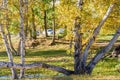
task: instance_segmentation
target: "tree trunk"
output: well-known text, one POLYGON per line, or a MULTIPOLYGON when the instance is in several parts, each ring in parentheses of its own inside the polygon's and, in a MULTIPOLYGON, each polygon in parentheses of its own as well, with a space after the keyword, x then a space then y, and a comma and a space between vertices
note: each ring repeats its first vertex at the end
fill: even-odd
MULTIPOLYGON (((25 63, 25 57, 24 59, 25 55, 25 39, 24 26, 24 22, 23 9, 23 0, 19 0, 20 6, 20 44, 21 42, 20 47, 21 61, 23 67, 25 63)), ((20 78, 23 78, 24 76, 24 72, 25 74, 24 69, 21 69, 20 72, 20 78)))
POLYGON ((18 56, 19 54, 18 53, 14 48, 11 40, 11 36, 9 30, 8 31, 8 26, 6 26, 6 29, 8 33, 8 37, 9 43, 11 50, 14 54, 18 56))
POLYGON ((25 16, 24 18, 25 22, 25 36, 27 39, 28 33, 28 0, 24 0, 25 6, 24 10, 25 14, 24 12, 25 16))
MULTIPOLYGON (((11 39, 11 36, 9 31, 8 26, 9 23, 6 24, 6 29, 8 33, 8 39, 11 50, 15 55, 19 55, 18 54, 14 47, 13 46, 11 39)), ((6 15, 7 21, 8 22, 9 22, 8 19, 8 15, 6 15)))
POLYGON ((93 59, 91 60, 87 67, 87 73, 90 74, 91 74, 92 71, 95 66, 101 59, 105 54, 106 53, 111 49, 113 45, 116 41, 120 35, 120 28, 119 28, 114 36, 106 47, 97 53, 93 59))
POLYGON ((107 19, 111 12, 114 6, 114 4, 110 5, 110 6, 107 11, 103 18, 100 22, 99 24, 95 29, 92 36, 89 41, 85 49, 83 54, 82 61, 84 68, 86 66, 86 62, 88 53, 88 51, 93 43, 94 43, 96 37, 99 33, 102 26, 107 19))
MULTIPOLYGON (((12 66, 13 64, 13 58, 11 50, 7 40, 7 36, 6 36, 4 31, 2 27, 3 27, 1 23, 0 25, 0 29, 3 40, 6 48, 7 54, 9 59, 9 63, 10 61, 12 66)), ((18 79, 17 73, 15 68, 11 68, 12 76, 13 79, 18 79)))
POLYGON ((45 9, 44 11, 44 27, 45 33, 45 37, 48 37, 47 30, 47 13, 45 9))
POLYGON ((32 38, 32 31, 31 27, 33 26, 30 26, 29 29, 29 34, 31 40, 32 38))
POLYGON ((53 0, 53 35, 51 45, 55 45, 55 0, 53 0))
POLYGON ((32 21, 33 33, 33 37, 32 35, 33 39, 36 39, 37 38, 36 31, 35 18, 34 11, 32 7, 32 21))
POLYGON ((8 39, 11 51, 16 55, 17 55, 17 52, 14 48, 11 40, 11 36, 8 28, 9 22, 8 15, 7 2, 8 1, 4 1, 5 5, 4 3, 4 6, 6 10, 5 20, 7 21, 6 24, 6 28, 8 35, 8 39))
POLYGON ((80 24, 79 19, 81 18, 77 17, 76 17, 75 21, 74 34, 74 42, 75 40, 74 45, 74 68, 75 74, 79 74, 82 73, 82 67, 80 63, 80 61, 82 53, 82 36, 80 24))
POLYGON ((18 55, 20 55, 21 45, 20 47, 21 43, 21 40, 19 40, 17 51, 18 55))
MULTIPOLYGON (((9 63, 10 61, 13 65, 13 58, 11 50, 8 42, 7 37, 5 34, 5 33, 2 27, 3 27, 1 23, 0 25, 0 27, 2 38, 3 38, 6 49, 9 60, 9 63)), ((12 76, 13 79, 18 79, 18 78, 16 70, 17 69, 11 68, 12 76)), ((3 6, 6 10, 7 8, 7 6, 8 0, 3 0, 3 6)), ((8 16, 6 11, 6 18, 7 22, 6 25, 7 31, 8 29, 8 16)), ((9 30, 8 33, 9 35, 8 34, 9 37, 9 40, 11 40, 10 36, 9 36, 10 35, 9 30)), ((12 43, 11 42, 11 44, 12 44, 12 43)))
MULTIPOLYGON (((34 63, 30 64, 25 64, 25 58, 24 60, 25 52, 25 40, 24 25, 23 8, 23 0, 19 0, 20 4, 20 48, 21 60, 21 64, 17 64, 13 63, 12 53, 11 52, 10 47, 8 43, 7 38, 2 27, 2 25, 0 25, 1 35, 2 33, 2 38, 3 38, 7 53, 8 54, 9 62, 0 62, 0 67, 6 67, 11 68, 12 72, 12 74, 13 78, 17 78, 17 76, 15 68, 20 69, 21 69, 20 72, 20 78, 24 77, 24 69, 27 69, 39 67, 48 69, 57 71, 58 72, 68 75, 75 74, 83 74, 88 73, 86 74, 91 74, 93 69, 95 66, 105 54, 106 53, 112 48, 112 46, 115 42, 119 36, 120 34, 120 27, 118 30, 107 46, 99 52, 94 57, 89 63, 86 67, 86 61, 88 53, 88 51, 95 40, 95 39, 99 32, 102 26, 108 17, 110 13, 111 12, 114 5, 114 4, 109 7, 108 10, 98 26, 96 28, 93 33, 93 34, 88 43, 86 47, 85 48, 83 56, 82 53, 82 36, 80 24, 79 19, 79 17, 76 17, 75 22, 75 27, 74 32, 75 36, 74 40, 75 42, 74 47, 75 51, 74 56, 74 71, 69 70, 56 66, 43 63, 39 62, 34 63)), ((32 18, 33 29, 35 32, 36 35, 36 27, 34 21, 35 23, 34 16, 35 18, 34 14, 34 10, 32 8, 32 18)), ((54 34, 52 44, 56 43, 55 42, 55 13, 53 16, 53 26, 54 34)), ((56 11, 54 10, 55 6, 55 0, 53 0, 53 11, 56 11)), ((5 1, 7 0, 3 0, 5 1)))
POLYGON ((78 5, 80 9, 81 10, 82 10, 83 0, 78 0, 78 5))

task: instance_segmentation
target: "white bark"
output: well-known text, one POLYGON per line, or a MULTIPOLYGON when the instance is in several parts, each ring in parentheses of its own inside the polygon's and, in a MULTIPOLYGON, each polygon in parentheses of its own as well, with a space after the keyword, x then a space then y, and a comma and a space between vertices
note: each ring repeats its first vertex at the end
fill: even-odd
POLYGON ((102 60, 101 59, 105 54, 106 53, 111 49, 113 45, 116 41, 120 35, 120 27, 114 36, 106 47, 97 53, 95 57, 91 60, 87 67, 88 72, 90 75, 92 71, 95 66, 98 62, 98 61, 102 60))
MULTIPOLYGON (((0 29, 3 40, 6 48, 7 54, 9 59, 10 60, 8 61, 13 63, 13 58, 11 50, 8 42, 7 37, 5 34, 3 27, 2 23, 1 25, 0 23, 0 29)), ((13 79, 17 79, 18 78, 16 70, 17 69, 11 68, 12 76, 13 79)), ((2 5, 3 9, 7 9, 7 6, 8 0, 3 0, 2 3, 2 5)), ((7 30, 8 28, 8 23, 6 26, 7 30)), ((6 17, 7 19, 7 14, 6 17)))
POLYGON ((79 19, 81 18, 77 17, 76 17, 74 25, 74 68, 75 74, 79 74, 83 72, 80 71, 82 71, 81 64, 80 65, 80 60, 82 53, 82 37, 80 24, 79 19))
MULTIPOLYGON (((4 31, 3 28, 2 24, 0 24, 0 29, 1 35, 3 39, 6 49, 9 60, 9 62, 13 63, 13 58, 11 50, 7 40, 7 36, 6 36, 4 31)), ((13 68, 11 68, 12 76, 13 79, 17 79, 18 78, 17 75, 16 70, 13 68)))
POLYGON ((24 0, 25 5, 24 3, 25 7, 24 11, 25 13, 25 18, 24 16, 25 20, 25 38, 27 38, 28 34, 28 0, 24 0))
MULTIPOLYGON (((25 39, 24 26, 24 22, 23 9, 23 0, 19 0, 20 6, 20 39, 21 43, 20 47, 21 61, 23 67, 25 63, 25 57, 24 59, 25 53, 25 39)), ((21 69, 20 72, 20 78, 23 78, 24 76, 24 69, 21 69)))
POLYGON ((82 64, 83 62, 84 66, 86 65, 86 61, 88 54, 88 52, 91 46, 94 42, 96 37, 99 33, 102 26, 109 16, 114 6, 114 4, 110 5, 110 6, 107 11, 103 18, 95 29, 92 36, 89 41, 84 51, 82 59, 82 64))
POLYGON ((80 9, 81 10, 82 10, 83 0, 78 0, 78 5, 80 9))

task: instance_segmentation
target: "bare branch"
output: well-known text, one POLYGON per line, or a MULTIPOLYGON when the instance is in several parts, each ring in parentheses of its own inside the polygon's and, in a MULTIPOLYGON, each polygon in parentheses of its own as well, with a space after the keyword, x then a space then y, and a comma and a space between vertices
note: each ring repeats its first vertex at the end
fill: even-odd
POLYGON ((82 58, 82 62, 84 65, 85 66, 86 65, 86 61, 88 53, 88 51, 93 43, 94 43, 96 37, 99 33, 102 26, 107 19, 111 12, 114 6, 114 4, 110 5, 110 6, 107 11, 103 18, 95 29, 92 36, 89 41, 84 51, 83 57, 82 58))
POLYGON ((88 71, 89 75, 90 74, 95 66, 98 62, 99 60, 100 62, 100 60, 105 54, 106 53, 111 49, 113 45, 116 41, 120 35, 120 27, 114 36, 106 47, 96 54, 96 55, 90 62, 87 67, 88 71))
MULTIPOLYGON (((0 24, 0 31, 5 45, 8 57, 10 62, 13 63, 13 58, 11 50, 7 40, 7 36, 6 36, 4 31, 3 28, 2 24, 0 24)), ((17 78, 15 79, 19 78, 17 76, 16 70, 13 68, 11 68, 12 76, 13 79, 17 78)))

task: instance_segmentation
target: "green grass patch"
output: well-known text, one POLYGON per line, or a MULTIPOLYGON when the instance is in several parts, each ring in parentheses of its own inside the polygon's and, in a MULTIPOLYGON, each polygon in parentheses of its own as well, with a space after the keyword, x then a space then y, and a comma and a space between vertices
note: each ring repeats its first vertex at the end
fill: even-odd
MULTIPOLYGON (((87 75, 81 76, 77 75, 76 77, 76 75, 68 76, 63 76, 62 74, 55 71, 47 70, 49 69, 38 68, 34 68, 26 70, 25 71, 26 75, 30 75, 33 74, 31 75, 41 74, 46 76, 47 74, 47 80, 81 80, 79 79, 86 80, 97 79, 101 78, 99 79, 103 79, 107 78, 106 79, 118 77, 120 74, 116 69, 116 65, 120 64, 118 59, 114 58, 104 58, 106 59, 102 59, 95 67, 91 76, 87 75)), ((67 69, 73 70, 74 69, 73 65, 74 67, 74 60, 73 56, 67 55, 66 50, 67 50, 69 45, 67 44, 58 44, 54 46, 52 46, 40 45, 40 46, 34 49, 27 49, 25 59, 25 63, 40 62, 38 61, 42 62, 58 66, 63 67, 67 69)), ((90 55, 88 56, 89 60, 88 60, 89 62, 92 57, 93 59, 93 57, 99 50, 103 48, 104 47, 101 47, 93 46, 90 51, 90 55)), ((10 69, 6 68, 0 68, 0 76, 5 76, 3 75, 7 76, 12 74, 11 73, 10 69)), ((2 49, 0 52, 0 61, 8 61, 8 58, 5 50, 2 49)), ((14 56, 14 62, 16 63, 20 63, 20 56, 14 56)), ((17 71, 19 75, 19 70, 17 70, 17 71)), ((41 80, 44 78, 39 78, 39 80, 41 79, 41 80)), ((45 76, 44 79, 46 78, 45 76)), ((109 53, 111 53, 110 51, 109 53)), ((35 80, 34 78, 33 80, 35 80)))

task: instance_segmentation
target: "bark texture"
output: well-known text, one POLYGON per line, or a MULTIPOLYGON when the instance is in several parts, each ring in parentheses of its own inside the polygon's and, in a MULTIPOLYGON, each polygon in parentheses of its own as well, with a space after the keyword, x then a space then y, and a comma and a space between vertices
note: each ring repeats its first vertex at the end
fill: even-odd
POLYGON ((17 64, 9 62, 0 62, 0 68, 5 67, 12 68, 21 69, 25 69, 38 68, 36 67, 41 68, 46 68, 47 69, 56 71, 64 74, 69 75, 74 73, 74 71, 68 70, 61 67, 56 66, 47 64, 41 62, 37 62, 29 64, 24 64, 24 66, 21 64, 17 64))
MULTIPOLYGON (((8 61, 13 63, 13 58, 12 54, 9 43, 8 44, 7 36, 6 36, 4 31, 3 26, 1 23, 0 26, 1 35, 3 39, 7 53, 9 59, 10 60, 8 61)), ((11 68, 12 76, 13 79, 18 79, 17 73, 15 68, 11 68)), ((7 8, 7 6, 8 0, 3 0, 2 3, 3 9, 9 10, 7 8)), ((6 14, 6 20, 9 21, 7 20, 8 16, 6 12, 6 14)), ((6 24, 6 27, 8 31, 8 24, 6 24)))
MULTIPOLYGON (((7 55, 8 53, 9 62, 0 62, 0 67, 6 67, 11 68, 13 77, 16 78, 17 78, 17 75, 15 69, 19 69, 21 70, 20 73, 20 78, 24 77, 24 70, 27 69, 41 67, 39 68, 44 68, 56 71, 67 75, 76 74, 91 74, 93 69, 94 69, 95 65, 102 59, 105 54, 106 53, 110 50, 117 39, 119 37, 120 33, 120 28, 118 29, 116 33, 111 40, 108 45, 96 54, 93 59, 89 62, 87 66, 86 67, 86 62, 88 54, 88 51, 95 40, 96 37, 99 33, 102 26, 110 14, 114 6, 114 4, 110 5, 110 8, 109 6, 108 10, 101 21, 100 22, 99 24, 95 29, 92 36, 88 42, 87 46, 85 47, 83 55, 82 54, 82 37, 81 28, 79 20, 79 17, 76 17, 75 21, 75 25, 74 32, 75 36, 74 41, 75 41, 74 48, 75 51, 74 56, 74 71, 65 69, 61 67, 56 66, 47 64, 40 62, 33 63, 29 64, 25 64, 25 57, 24 59, 25 53, 25 41, 24 24, 23 7, 23 0, 19 0, 20 4, 20 48, 21 60, 21 64, 15 64, 13 61, 13 59, 9 44, 8 43, 6 36, 2 27, 2 23, 0 26, 0 28, 3 40, 4 40, 4 43, 6 47, 7 55)), ((55 14, 53 14, 54 18, 53 16, 53 27, 54 33, 52 43, 52 45, 55 44, 55 14)), ((34 21, 34 11, 32 8, 32 15, 33 29, 35 32, 36 35, 36 29, 34 21)), ((54 12, 55 4, 55 0, 53 0, 53 10, 54 12)), ((3 0, 5 1, 7 0, 3 0)), ((79 0, 81 1, 83 0, 79 0)))
POLYGON ((44 27, 45 33, 45 37, 48 37, 47 30, 47 12, 48 11, 44 10, 44 27))
MULTIPOLYGON (((4 31, 3 28, 2 24, 0 24, 0 29, 1 35, 3 39, 7 53, 9 60, 9 62, 13 63, 13 58, 11 50, 7 40, 7 36, 6 36, 4 31)), ((17 73, 15 68, 11 68, 12 76, 13 79, 18 79, 17 73)), ((13 64, 12 63, 12 65, 13 65, 13 64)))
MULTIPOLYGON (((20 6, 20 42, 21 40, 20 44, 21 42, 20 47, 21 61, 23 67, 25 63, 25 57, 24 59, 25 55, 25 39, 24 26, 24 20, 23 7, 23 0, 19 0, 20 6)), ((21 69, 20 72, 20 78, 23 78, 24 76, 24 69, 21 69)))
POLYGON ((87 73, 90 74, 91 74, 92 71, 95 66, 101 59, 105 54, 106 53, 111 49, 113 45, 116 41, 120 35, 120 28, 119 28, 116 33, 107 46, 97 53, 94 57, 90 62, 87 67, 87 73))
POLYGON ((55 0, 53 0, 53 34, 52 41, 51 45, 55 45, 55 0))
POLYGON ((80 9, 81 10, 82 10, 83 0, 78 0, 78 5, 80 9))
POLYGON ((25 37, 29 36, 27 35, 28 33, 28 0, 24 0, 24 6, 25 4, 24 13, 25 11, 24 15, 25 14, 24 18, 25 26, 25 37))
POLYGON ((107 11, 103 18, 95 29, 92 36, 89 41, 84 51, 82 59, 82 63, 84 63, 83 66, 86 66, 86 62, 88 54, 88 52, 91 46, 94 42, 96 37, 99 33, 102 26, 109 16, 114 6, 114 4, 110 5, 110 6, 107 11))
POLYGON ((8 38, 9 43, 11 51, 16 55, 17 55, 17 52, 13 46, 11 39, 10 31, 9 30, 9 26, 8 28, 9 24, 9 20, 8 13, 7 0, 2 0, 4 1, 3 4, 5 5, 3 5, 6 10, 5 12, 6 16, 5 14, 5 19, 7 22, 6 23, 6 27, 8 38))
POLYGON ((80 21, 79 23, 80 18, 78 17, 76 17, 75 22, 74 26, 75 24, 74 31, 74 42, 75 40, 74 45, 74 68, 75 74, 80 74, 82 70, 80 62, 81 57, 82 53, 82 36, 81 32, 80 21))

